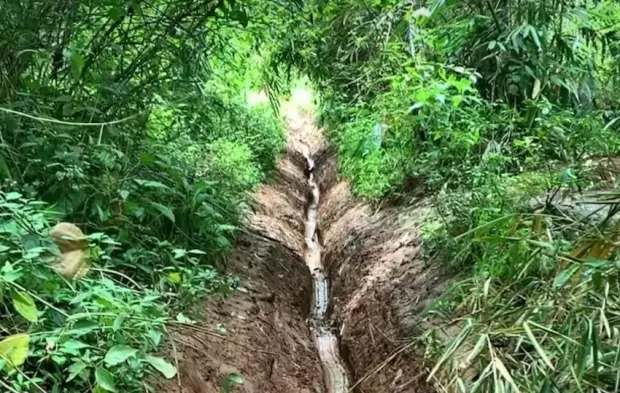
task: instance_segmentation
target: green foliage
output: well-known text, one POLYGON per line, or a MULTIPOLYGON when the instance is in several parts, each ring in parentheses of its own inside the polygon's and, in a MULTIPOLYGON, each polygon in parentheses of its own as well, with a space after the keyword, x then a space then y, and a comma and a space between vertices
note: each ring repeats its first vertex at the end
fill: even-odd
POLYGON ((89 278, 70 283, 51 270, 59 251, 49 238, 50 212, 42 202, 22 197, 14 198, 10 192, 0 196, 0 210, 4 218, 1 222, 0 261, 2 265, 0 276, 0 302, 4 305, 2 314, 2 330, 7 333, 23 332, 28 337, 26 362, 19 371, 5 361, 0 369, 4 379, 14 391, 32 391, 36 386, 47 391, 86 390, 96 382, 102 389, 109 391, 141 391, 149 356, 158 348, 167 320, 166 308, 172 300, 160 292, 136 286, 134 281, 112 269, 113 254, 121 245, 103 233, 92 233, 88 238, 91 250, 100 250, 90 254, 91 262, 101 267, 89 278), (111 375, 123 376, 115 379, 111 375))
POLYGON ((321 91, 321 116, 338 151, 342 173, 349 178, 357 195, 375 198, 425 191, 437 199, 434 217, 423 228, 426 257, 440 259, 458 276, 448 292, 427 310, 426 354, 429 362, 429 378, 440 391, 483 392, 573 392, 618 390, 618 321, 614 310, 618 306, 617 225, 614 216, 618 210, 617 194, 604 202, 609 218, 595 221, 582 216, 588 205, 575 203, 569 212, 557 200, 581 190, 606 187, 588 163, 619 154, 617 101, 620 10, 616 1, 472 1, 432 0, 421 2, 344 0, 340 1, 311 1, 305 6, 313 22, 308 28, 290 35, 290 43, 282 44, 281 54, 309 74, 321 91), (536 206, 534 198, 542 198, 545 203, 536 206))
POLYGON ((433 374, 448 385, 463 386, 466 390, 493 391, 500 385, 512 391, 561 391, 572 392, 616 389, 618 382, 617 339, 618 321, 613 311, 619 300, 616 295, 618 282, 617 253, 613 242, 617 235, 617 224, 611 219, 617 212, 617 196, 614 192, 611 200, 606 196, 604 203, 612 202, 615 207, 608 211, 607 218, 594 226, 572 218, 569 213, 553 215, 553 203, 547 209, 533 212, 506 214, 511 208, 498 209, 486 208, 487 215, 480 218, 481 225, 459 235, 455 241, 466 248, 475 262, 475 271, 471 278, 460 280, 427 311, 426 318, 438 327, 426 331, 427 356, 436 362, 433 374), (447 323, 461 332, 447 338, 442 330, 447 323))
POLYGON ((233 243, 252 190, 269 177, 284 144, 281 121, 273 106, 248 107, 245 99, 249 90, 267 90, 272 100, 286 87, 280 68, 271 59, 270 41, 280 33, 263 29, 264 23, 290 13, 283 6, 268 2, 161 0, 146 3, 109 0, 84 2, 27 0, 0 3, 0 196, 0 390, 13 392, 52 391, 137 392, 152 391, 150 374, 171 378, 177 373, 171 361, 158 356, 170 325, 191 322, 185 317, 172 321, 170 317, 191 311, 203 296, 226 296, 238 287, 237 279, 226 274, 223 255, 233 243), (59 249, 49 238, 49 228, 61 220, 75 223, 88 235, 90 272, 85 278, 68 282, 51 267, 58 262, 59 249))
POLYGON ((245 144, 240 144, 223 139, 219 139, 210 145, 210 156, 208 160, 208 170, 212 171, 222 178, 228 181, 227 187, 229 187, 231 193, 254 189, 261 179, 261 171, 253 162, 251 149, 245 144))
MULTIPOLYGON (((620 145, 612 110, 616 106, 606 95, 614 89, 613 78, 600 76, 610 72, 607 63, 617 56, 612 38, 618 6, 611 2, 600 2, 584 5, 578 2, 534 4, 506 0, 491 5, 483 1, 465 6, 455 1, 437 1, 417 9, 401 2, 317 2, 307 6, 316 23, 298 52, 304 55, 293 60, 314 77, 322 93, 322 116, 339 151, 344 174, 351 179, 357 194, 374 197, 410 190, 411 184, 424 185, 434 190, 460 187, 481 170, 515 173, 548 167, 553 162, 572 164, 587 156, 617 153, 620 145), (376 125, 382 125, 380 153, 369 154, 364 145, 372 138, 376 125)), ((289 46, 281 50, 288 54, 289 46)))

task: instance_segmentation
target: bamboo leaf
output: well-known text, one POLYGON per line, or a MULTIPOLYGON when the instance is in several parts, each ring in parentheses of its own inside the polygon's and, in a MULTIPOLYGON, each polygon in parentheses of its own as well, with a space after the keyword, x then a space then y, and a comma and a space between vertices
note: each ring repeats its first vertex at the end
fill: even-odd
POLYGON ((562 271, 555 277, 553 284, 554 289, 562 289, 565 285, 571 278, 575 273, 581 266, 577 264, 573 264, 573 265, 562 271))
POLYGON ((593 369, 596 380, 599 378, 598 372, 599 366, 599 346, 598 329, 594 325, 593 321, 589 320, 591 337, 592 349, 592 353, 593 369))
POLYGON ((534 335, 527 322, 524 322, 523 325, 527 335, 535 348, 539 355, 547 365, 547 366, 553 370, 555 370, 555 369, 549 358, 544 350, 534 335))
POLYGON ((455 240, 459 239, 474 233, 478 236, 480 236, 485 233, 489 230, 496 227, 501 225, 507 222, 512 218, 516 216, 516 214, 511 214, 504 216, 479 226, 464 233, 456 237, 455 240))
POLYGON ((95 375, 96 381, 99 387, 107 391, 112 392, 116 392, 115 381, 115 377, 109 371, 100 367, 96 369, 95 375))
POLYGON ((481 334, 476 344, 465 360, 463 369, 464 368, 468 367, 482 351, 485 347, 488 341, 488 335, 486 334, 481 334))
POLYGON ((495 357, 493 361, 496 368, 500 373, 505 380, 510 384, 513 389, 515 393, 520 393, 520 391, 518 387, 509 372, 506 368, 502 361, 497 357, 495 357))
POLYGON ((587 357, 591 351, 590 344, 590 340, 589 325, 590 324, 586 323, 582 333, 582 337, 579 345, 579 349, 577 353, 577 357, 575 362, 577 367, 576 372, 578 379, 581 379, 585 373, 587 357))
POLYGON ((532 93, 532 99, 537 99, 540 93, 541 89, 541 81, 538 79, 536 79, 534 83, 534 85, 532 93))
POLYGON ((439 369, 452 355, 460 346, 470 333, 472 328, 472 324, 471 320, 468 320, 466 325, 461 331, 458 336, 454 338, 448 348, 443 354, 434 367, 427 378, 427 381, 430 381, 434 375, 439 369))

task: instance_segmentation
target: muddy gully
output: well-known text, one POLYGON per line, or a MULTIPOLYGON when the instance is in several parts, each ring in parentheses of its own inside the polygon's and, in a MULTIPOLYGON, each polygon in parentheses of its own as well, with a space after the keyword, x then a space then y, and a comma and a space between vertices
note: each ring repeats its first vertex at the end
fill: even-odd
POLYGON ((314 173, 314 160, 305 152, 308 172, 308 183, 311 189, 311 199, 308 207, 305 228, 305 241, 306 245, 305 260, 312 275, 314 292, 312 310, 310 321, 310 328, 316 345, 323 370, 326 393, 348 393, 348 380, 346 370, 339 352, 338 340, 335 333, 330 325, 327 315, 330 298, 329 280, 322 264, 321 255, 321 245, 319 241, 317 232, 318 212, 320 193, 319 187, 315 180, 314 173))

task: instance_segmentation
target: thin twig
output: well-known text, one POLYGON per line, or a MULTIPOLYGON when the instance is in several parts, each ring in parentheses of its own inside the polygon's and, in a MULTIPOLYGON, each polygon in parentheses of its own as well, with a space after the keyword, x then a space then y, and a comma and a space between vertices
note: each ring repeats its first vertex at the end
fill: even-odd
POLYGON ((208 357, 210 356, 209 353, 204 350, 200 348, 199 348, 193 344, 189 343, 179 339, 171 338, 171 340, 183 345, 187 346, 195 350, 208 357))
POLYGON ((70 315, 62 310, 56 307, 50 303, 46 301, 34 293, 26 289, 20 285, 14 282, 10 283, 10 284, 21 290, 27 293, 34 298, 38 300, 42 303, 58 312, 66 317, 70 317, 70 315))
POLYGON ((415 344, 415 341, 414 341, 404 346, 397 351, 378 366, 356 382, 354 385, 349 388, 348 393, 353 392, 356 387, 368 379, 372 376, 380 371, 400 354, 415 344))
POLYGON ((123 273, 117 272, 113 270, 102 268, 92 268, 92 270, 110 274, 115 274, 122 277, 126 279, 131 283, 139 290, 144 291, 144 287, 143 287, 135 281, 123 273))
POLYGON ((192 325, 178 322, 174 321, 169 321, 168 324, 176 325, 177 326, 181 326, 201 332, 213 337, 229 342, 256 353, 262 353, 280 356, 283 355, 275 352, 256 349, 243 344, 229 338, 198 325, 192 325))
POLYGON ((53 118, 41 117, 36 116, 17 111, 2 107, 0 107, 0 111, 18 115, 42 122, 45 122, 73 126, 95 126, 100 127, 107 125, 112 125, 122 123, 132 119, 138 116, 137 114, 119 120, 109 121, 111 122, 95 123, 69 122, 56 119, 53 118))
POLYGON ((20 393, 14 389, 10 386, 1 380, 0 381, 0 385, 6 388, 12 393, 20 393))
POLYGON ((174 355, 175 364, 177 371, 177 376, 178 386, 182 389, 182 385, 179 368, 178 355, 175 344, 174 345, 175 340, 174 339, 167 331, 167 329, 163 328, 166 332, 171 338, 171 344, 173 349, 174 355))
POLYGON ((97 144, 98 146, 101 145, 102 138, 104 127, 103 123, 101 126, 97 144))

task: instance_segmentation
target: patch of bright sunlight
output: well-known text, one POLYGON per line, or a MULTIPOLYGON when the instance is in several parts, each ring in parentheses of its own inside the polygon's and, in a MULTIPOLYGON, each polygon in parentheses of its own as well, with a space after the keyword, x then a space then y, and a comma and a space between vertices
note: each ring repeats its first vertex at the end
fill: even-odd
POLYGON ((249 107, 253 107, 258 105, 265 104, 269 103, 269 98, 267 94, 264 90, 260 90, 262 91, 248 91, 246 96, 246 100, 249 107))
POLYGON ((282 105, 285 109, 291 109, 300 110, 312 113, 315 109, 316 105, 314 91, 311 82, 305 77, 301 77, 294 82, 290 92, 290 96, 288 100, 282 103, 282 105))
POLYGON ((291 102, 298 107, 306 109, 309 109, 313 107, 313 94, 312 90, 308 87, 302 86, 304 87, 296 87, 292 89, 291 96, 291 102))

